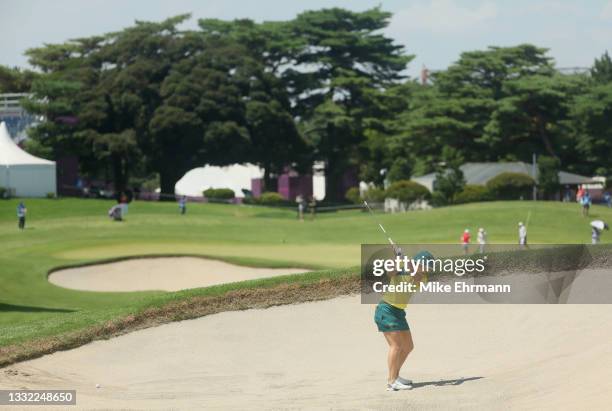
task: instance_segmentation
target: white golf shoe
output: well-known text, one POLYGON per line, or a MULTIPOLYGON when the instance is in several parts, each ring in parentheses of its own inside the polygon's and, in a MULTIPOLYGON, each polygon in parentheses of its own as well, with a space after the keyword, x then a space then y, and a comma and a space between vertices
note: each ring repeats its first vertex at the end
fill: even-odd
POLYGON ((403 384, 406 385, 413 385, 413 381, 409 379, 406 379, 400 376, 398 376, 397 380, 403 384))
POLYGON ((387 384, 387 391, 409 390, 412 388, 411 385, 405 384, 401 382, 400 381, 398 377, 393 383, 387 384))

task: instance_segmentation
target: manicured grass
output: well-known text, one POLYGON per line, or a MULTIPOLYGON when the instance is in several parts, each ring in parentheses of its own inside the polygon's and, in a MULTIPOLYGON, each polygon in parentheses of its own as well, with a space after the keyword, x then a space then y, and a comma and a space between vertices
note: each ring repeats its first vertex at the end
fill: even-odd
MULTIPOLYGON (((165 304, 169 298, 179 299, 211 292, 208 288, 171 294, 159 292, 116 293, 81 292, 57 287, 46 282, 47 272, 55 267, 123 256, 150 254, 179 254, 204 255, 244 264, 272 267, 297 265, 319 269, 341 269, 359 265, 360 243, 381 243, 385 241, 374 220, 367 214, 356 210, 322 214, 313 221, 298 222, 292 210, 212 204, 188 204, 188 215, 180 216, 175 203, 134 202, 124 223, 111 222, 105 214, 113 202, 100 200, 79 200, 75 199, 43 200, 25 199, 28 210, 27 230, 18 232, 15 212, 17 200, 0 200, 0 347, 78 330, 151 307, 165 304)), ((530 211, 529 240, 535 243, 584 243, 590 241, 589 219, 581 217, 577 204, 517 202, 494 202, 468 205, 402 214, 377 216, 398 243, 457 243, 462 230, 469 227, 474 233, 480 225, 488 231, 490 243, 516 242, 518 221, 525 221, 530 211)), ((592 217, 612 221, 612 210, 596 205, 592 210, 592 217)), ((273 281, 307 281, 307 277, 282 277, 273 281)), ((238 286, 229 285, 214 289, 225 292, 238 286)), ((317 279, 332 273, 324 272, 311 275, 317 279)), ((603 234, 602 241, 610 242, 612 235, 603 234)), ((247 283, 250 288, 267 283, 247 283)))

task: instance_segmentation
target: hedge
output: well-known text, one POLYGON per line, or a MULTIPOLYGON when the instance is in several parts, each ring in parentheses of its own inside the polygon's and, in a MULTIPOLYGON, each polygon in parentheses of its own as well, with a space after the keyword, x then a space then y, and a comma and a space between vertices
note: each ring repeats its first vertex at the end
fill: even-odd
POLYGON ((495 199, 508 200, 515 200, 523 198, 530 198, 532 193, 533 187, 535 183, 534 179, 527 174, 521 173, 504 172, 489 180, 486 185, 491 194, 495 199))
POLYGON ((405 203, 410 204, 418 200, 430 199, 431 195, 429 191, 425 186, 410 180, 401 180, 391 184, 387 189, 385 193, 385 198, 393 198, 405 203))
POLYGON ((455 200, 456 204, 470 203, 475 202, 490 201, 494 199, 490 191, 485 186, 477 185, 466 185, 461 192, 456 195, 455 200))
POLYGON ((232 199, 236 196, 233 190, 229 188, 209 188, 202 193, 206 198, 211 199, 223 200, 232 199))

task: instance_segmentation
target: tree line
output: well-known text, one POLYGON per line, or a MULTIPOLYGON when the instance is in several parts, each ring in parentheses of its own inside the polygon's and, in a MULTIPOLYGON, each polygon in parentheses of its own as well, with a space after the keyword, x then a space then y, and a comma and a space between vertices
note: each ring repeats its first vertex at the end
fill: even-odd
POLYGON ((249 162, 264 168, 264 185, 273 188, 272 177, 289 167, 307 173, 315 160, 325 162, 327 200, 339 200, 345 195, 337 190, 346 171, 353 171, 362 179, 379 184, 385 179, 397 181, 441 169, 441 165, 460 161, 530 161, 533 153, 552 158, 564 169, 586 174, 612 175, 612 62, 606 53, 596 60, 589 74, 559 74, 546 50, 529 44, 465 52, 448 69, 433 73, 426 85, 405 77, 406 68, 413 56, 381 31, 388 25, 391 14, 378 8, 357 12, 335 8, 304 12, 288 21, 258 23, 247 19, 235 20, 199 19, 197 31, 180 29, 190 15, 176 16, 161 22, 139 22, 121 31, 32 48, 26 52, 35 71, 0 68, 0 91, 29 91, 33 97, 23 103, 30 112, 43 115, 46 120, 31 131, 30 149, 56 157, 68 154, 78 155, 84 173, 96 175, 107 172, 118 190, 128 187, 135 178, 153 174, 159 175, 162 193, 174 193, 174 184, 187 170, 204 164, 219 165, 249 162))

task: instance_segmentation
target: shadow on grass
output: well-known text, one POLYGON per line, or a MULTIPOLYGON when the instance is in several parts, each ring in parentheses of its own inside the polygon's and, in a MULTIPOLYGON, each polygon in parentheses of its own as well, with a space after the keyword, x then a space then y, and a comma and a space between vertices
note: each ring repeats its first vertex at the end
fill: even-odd
POLYGON ((0 312, 60 312, 65 313, 74 312, 75 310, 55 308, 38 307, 30 306, 24 306, 0 303, 0 312))
POLYGON ((479 380, 485 377, 466 377, 464 378, 444 380, 433 381, 419 382, 414 382, 411 388, 415 389, 424 387, 429 386, 435 386, 439 387, 444 386, 453 386, 460 385, 467 381, 479 380))

